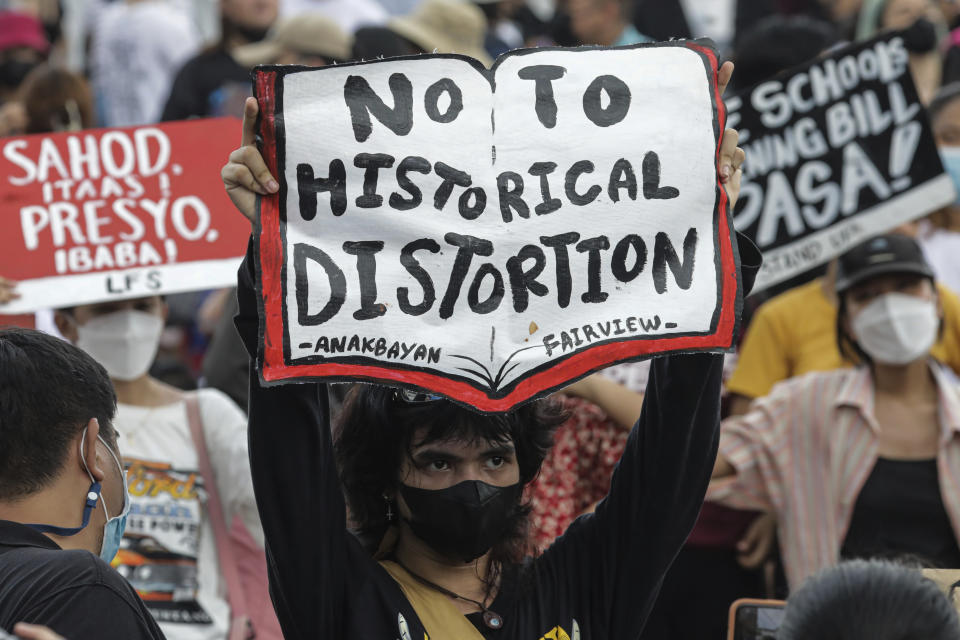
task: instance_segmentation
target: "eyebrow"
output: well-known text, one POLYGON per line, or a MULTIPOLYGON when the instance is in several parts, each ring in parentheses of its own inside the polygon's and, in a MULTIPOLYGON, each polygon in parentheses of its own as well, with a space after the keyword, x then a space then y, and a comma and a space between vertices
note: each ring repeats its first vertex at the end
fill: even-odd
MULTIPOLYGON (((415 460, 447 459, 457 462, 462 462, 464 457, 445 449, 427 447, 416 452, 411 456, 415 460)), ((500 456, 511 455, 515 454, 515 446, 511 443, 502 443, 504 444, 493 445, 480 452, 479 457, 500 456)))
POLYGON ((507 455, 516 453, 514 444, 504 443, 503 444, 495 445, 483 451, 481 455, 485 456, 496 455, 507 455))

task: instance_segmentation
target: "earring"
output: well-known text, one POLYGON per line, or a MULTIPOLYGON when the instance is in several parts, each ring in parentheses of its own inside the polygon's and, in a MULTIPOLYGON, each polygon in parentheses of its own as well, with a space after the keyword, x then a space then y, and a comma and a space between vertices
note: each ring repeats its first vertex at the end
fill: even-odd
POLYGON ((386 503, 387 508, 386 513, 386 519, 388 523, 393 522, 395 517, 392 508, 392 503, 388 497, 384 496, 384 499, 386 503))

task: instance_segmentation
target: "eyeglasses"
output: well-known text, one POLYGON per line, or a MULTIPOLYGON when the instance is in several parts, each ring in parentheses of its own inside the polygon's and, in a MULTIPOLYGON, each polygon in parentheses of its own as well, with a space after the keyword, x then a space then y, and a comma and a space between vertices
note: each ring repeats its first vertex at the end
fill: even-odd
POLYGON ((402 401, 409 404, 420 404, 445 399, 442 395, 427 392, 408 389, 399 389, 395 388, 393 391, 393 401, 402 401))

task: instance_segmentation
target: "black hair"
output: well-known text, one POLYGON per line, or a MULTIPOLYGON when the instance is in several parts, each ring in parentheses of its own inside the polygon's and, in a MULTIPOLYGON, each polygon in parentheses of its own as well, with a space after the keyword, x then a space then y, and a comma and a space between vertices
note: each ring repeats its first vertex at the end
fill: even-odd
POLYGON ((952 82, 941 87, 930 102, 927 107, 928 118, 931 123, 936 119, 945 108, 955 100, 960 97, 960 81, 952 82))
POLYGON ((838 301, 838 308, 836 322, 836 333, 838 350, 843 358, 856 365, 864 364, 872 369, 873 365, 872 358, 866 353, 855 339, 846 329, 848 311, 848 307, 846 297, 848 292, 837 293, 838 301))
POLYGON ((935 584, 917 571, 883 561, 854 560, 822 571, 808 580, 788 599, 783 622, 777 636, 779 640, 906 640, 960 640, 960 623, 951 603, 935 584))
POLYGON ((107 372, 92 357, 68 342, 32 329, 0 327, 0 501, 17 499, 41 490, 61 473, 71 444, 91 418, 97 418, 104 441, 116 452, 117 448, 112 422, 116 409, 116 396, 107 372))
POLYGON ((738 89, 749 87, 768 79, 780 72, 815 58, 823 52, 839 42, 839 36, 834 26, 825 21, 805 16, 793 16, 773 15, 759 21, 738 40, 733 56, 736 68, 732 81, 738 89))
MULTIPOLYGON (((394 493, 400 482, 399 474, 403 463, 414 448, 427 443, 456 439, 494 443, 512 442, 515 448, 521 483, 525 485, 535 478, 545 457, 553 443, 553 432, 568 416, 556 401, 537 400, 508 413, 480 414, 444 399, 409 404, 388 387, 356 383, 348 394, 335 429, 335 450, 341 479, 353 524, 370 551, 375 551, 387 528, 385 495, 394 493), (420 440, 414 441, 414 433, 423 427, 427 430, 420 440)), ((503 539, 493 550, 492 559, 498 563, 520 562, 528 551, 527 523, 531 507, 523 503, 514 513, 503 539)))

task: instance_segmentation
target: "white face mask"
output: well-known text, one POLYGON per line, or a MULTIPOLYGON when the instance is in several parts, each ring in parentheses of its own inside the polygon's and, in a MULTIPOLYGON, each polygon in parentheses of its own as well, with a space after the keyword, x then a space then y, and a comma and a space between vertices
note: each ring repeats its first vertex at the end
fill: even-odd
POLYGON ((939 322, 935 301, 901 293, 889 293, 878 297, 860 311, 851 321, 854 337, 863 350, 878 363, 901 365, 909 363, 926 355, 936 340, 939 322))
POLYGON ((111 378, 126 381, 137 379, 147 372, 157 353, 160 337, 163 330, 163 319, 157 315, 135 310, 123 310, 90 319, 85 324, 77 326, 78 335, 77 346, 86 352, 104 367, 111 378))

